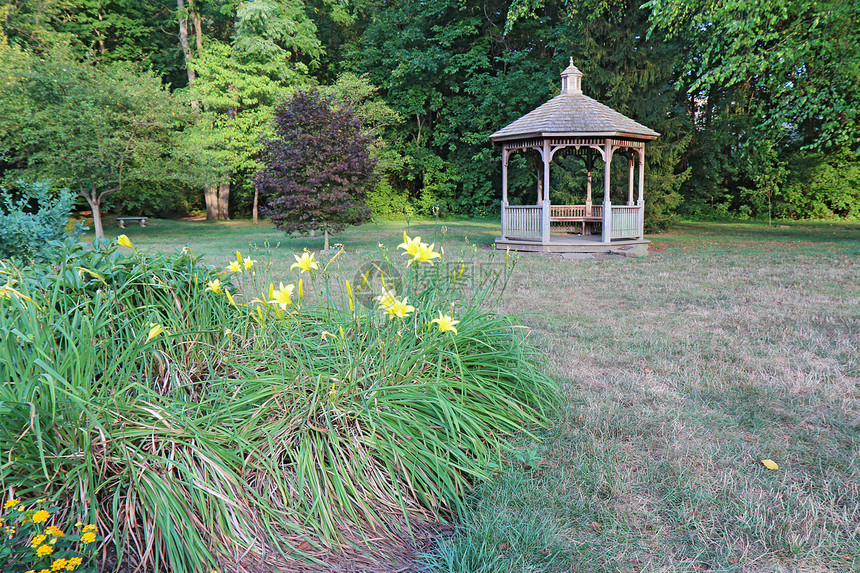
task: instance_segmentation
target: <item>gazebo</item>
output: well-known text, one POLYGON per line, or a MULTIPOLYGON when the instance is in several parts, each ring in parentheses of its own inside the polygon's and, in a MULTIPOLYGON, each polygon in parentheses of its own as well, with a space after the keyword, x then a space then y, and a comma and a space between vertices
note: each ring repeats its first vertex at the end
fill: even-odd
POLYGON ((582 74, 574 65, 571 57, 570 65, 561 73, 562 85, 560 94, 529 113, 491 135, 490 139, 502 147, 502 177, 501 236, 495 240, 497 248, 527 251, 552 252, 598 252, 624 245, 647 244, 643 234, 644 208, 644 173, 645 143, 661 135, 583 94, 582 89, 582 74), (585 205, 552 205, 550 198, 550 165, 557 152, 583 158, 587 172, 585 205), (508 205, 508 166, 511 155, 518 150, 536 150, 542 160, 539 167, 536 205, 508 205), (626 157, 629 170, 627 205, 612 205, 610 198, 610 166, 615 153, 626 157), (592 172, 597 156, 604 162, 604 191, 602 204, 592 205, 592 172), (634 201, 634 175, 638 163, 638 199, 634 201), (599 224, 600 234, 591 234, 599 224))

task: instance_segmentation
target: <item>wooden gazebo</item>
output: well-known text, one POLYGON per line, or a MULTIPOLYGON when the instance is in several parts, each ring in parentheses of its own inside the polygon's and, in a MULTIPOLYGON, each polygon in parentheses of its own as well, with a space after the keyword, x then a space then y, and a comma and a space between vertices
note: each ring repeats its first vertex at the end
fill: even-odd
POLYGON ((645 143, 661 135, 583 94, 582 89, 582 73, 573 65, 572 58, 570 65, 561 73, 562 85, 560 94, 531 112, 491 135, 489 139, 502 147, 502 178, 501 237, 496 239, 497 248, 528 251, 557 252, 591 252, 606 251, 613 247, 647 242, 643 237, 645 143), (584 205, 552 205, 550 198, 550 165, 557 152, 582 158, 587 168, 586 200, 584 205), (535 205, 517 206, 508 204, 508 163, 513 152, 536 150, 542 159, 538 176, 537 200, 535 205), (629 170, 628 204, 613 206, 610 200, 610 165, 614 154, 621 154, 627 158, 629 170), (598 155, 604 163, 604 192, 602 204, 592 205, 592 171, 598 155), (634 174, 638 163, 638 199, 634 202, 634 174), (601 234, 591 234, 599 226, 601 234))

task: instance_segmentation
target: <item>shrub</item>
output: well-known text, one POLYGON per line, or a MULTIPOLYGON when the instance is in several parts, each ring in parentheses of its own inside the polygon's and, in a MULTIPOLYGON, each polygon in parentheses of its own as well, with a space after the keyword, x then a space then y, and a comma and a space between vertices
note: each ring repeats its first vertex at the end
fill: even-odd
POLYGON ((7 189, 0 189, 0 203, 6 213, 0 213, 0 259, 17 258, 25 261, 50 258, 66 235, 66 227, 76 199, 75 194, 67 189, 62 189, 55 195, 50 194, 50 184, 46 182, 28 183, 21 180, 18 184, 20 190, 17 201, 7 189))
POLYGON ((53 523, 58 508, 46 505, 47 499, 43 498, 28 504, 17 498, 10 498, 4 502, 0 514, 0 565, 5 573, 22 573, 29 571, 96 573, 95 555, 99 539, 97 525, 79 523, 62 529, 53 523))
POLYGON ((72 517, 99 524, 121 559, 133 567, 182 573, 232 567, 244 553, 267 554, 267 564, 302 555, 306 559, 340 543, 368 542, 414 518, 444 517, 456 509, 473 482, 488 477, 501 463, 509 435, 545 420, 555 393, 508 320, 479 309, 477 300, 453 297, 463 273, 427 266, 436 256, 430 246, 409 240, 412 261, 397 292, 381 292, 367 309, 357 299, 362 287, 339 281, 307 253, 296 262, 297 281, 261 289, 254 285, 255 262, 240 257, 221 271, 204 266, 188 250, 169 256, 121 250, 100 240, 91 248, 67 243, 60 265, 19 269, 7 264, 0 269, 7 282, 0 290, 0 378, 10 382, 0 387, 0 445, 11 461, 0 475, 0 486, 25 494, 57 496, 72 517), (421 280, 427 267, 439 270, 437 282, 421 280))

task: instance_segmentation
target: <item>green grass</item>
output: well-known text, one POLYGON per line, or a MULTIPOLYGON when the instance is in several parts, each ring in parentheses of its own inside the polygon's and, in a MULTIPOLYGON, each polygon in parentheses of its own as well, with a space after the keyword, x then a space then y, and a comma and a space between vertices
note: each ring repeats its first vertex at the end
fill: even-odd
MULTIPOLYGON (((325 241, 321 235, 290 238, 265 221, 253 226, 250 220, 214 221, 190 221, 153 219, 149 218, 146 229, 133 224, 122 230, 111 220, 105 220, 105 235, 111 239, 125 233, 136 246, 168 252, 190 245, 196 255, 202 255, 212 264, 232 257, 237 249, 244 253, 251 249, 264 251, 275 260, 293 261, 293 254, 303 250, 320 251, 325 241)), ((342 233, 330 236, 332 245, 342 243, 350 253, 376 251, 378 242, 382 242, 391 249, 402 241, 402 232, 408 229, 410 236, 417 235, 427 242, 441 243, 444 235, 446 245, 453 246, 490 245, 498 231, 498 221, 494 219, 467 221, 437 222, 430 220, 412 220, 408 223, 404 221, 386 221, 348 228, 342 233)), ((93 237, 91 232, 82 239, 91 242, 93 237)))
MULTIPOLYGON (((479 488, 454 535, 427 558, 439 571, 748 572, 860 572, 860 224, 839 222, 789 222, 774 224, 683 223, 669 233, 651 237, 656 252, 644 259, 569 260, 540 256, 521 256, 501 304, 502 312, 514 314, 530 329, 530 341, 546 353, 546 370, 563 384, 566 406, 542 444, 523 441, 521 460, 511 459, 509 469, 490 485, 479 488), (768 457, 779 463, 779 471, 768 471, 756 461, 768 457)), ((135 243, 169 250, 188 241, 212 263, 249 243, 278 237, 266 224, 260 231, 243 222, 197 224, 156 221, 151 229, 127 229, 135 243)), ((411 230, 432 241, 446 224, 445 249, 474 242, 488 246, 499 229, 495 220, 412 224, 411 230)), ((404 223, 387 223, 348 230, 338 239, 356 259, 374 250, 378 241, 390 247, 399 242, 404 223)), ((321 240, 293 239, 272 250, 273 259, 291 263, 294 250, 321 248, 321 240)))

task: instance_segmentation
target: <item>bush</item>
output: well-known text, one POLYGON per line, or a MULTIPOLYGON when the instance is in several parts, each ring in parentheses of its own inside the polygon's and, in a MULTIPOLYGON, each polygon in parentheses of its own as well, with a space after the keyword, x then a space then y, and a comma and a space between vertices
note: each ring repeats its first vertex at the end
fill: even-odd
POLYGON ((132 567, 181 573, 234 567, 244 554, 263 555, 271 568, 299 555, 308 560, 344 543, 359 543, 388 534, 415 518, 443 518, 457 509, 466 490, 501 466, 508 436, 545 420, 556 394, 508 319, 480 310, 479 299, 454 296, 463 272, 428 266, 433 250, 410 239, 413 257, 396 292, 381 293, 368 309, 359 303, 367 285, 339 281, 307 253, 297 264, 299 276, 289 285, 259 287, 254 261, 240 258, 221 271, 205 266, 187 250, 171 256, 121 251, 101 240, 91 248, 67 242, 60 264, 19 269, 5 263, 0 273, 0 371, 0 437, 0 446, 10 461, 0 474, 0 487, 18 495, 53 497, 77 519, 99 524, 119 558, 132 567), (423 271, 438 269, 436 280, 425 281, 423 271))
POLYGON ((50 184, 46 182, 28 183, 22 181, 18 183, 20 191, 16 200, 10 192, 5 189, 0 189, 0 203, 7 213, 0 213, 0 259, 16 258, 25 261, 50 258, 67 234, 65 230, 76 199, 76 195, 67 189, 62 189, 55 195, 50 194, 50 184))
POLYGON ((0 511, 0 566, 4 573, 23 573, 27 571, 74 571, 78 573, 97 573, 95 554, 98 546, 98 530, 96 524, 84 524, 80 522, 62 529, 53 522, 59 508, 46 505, 47 499, 43 498, 28 504, 19 499, 11 498, 4 502, 0 511))

